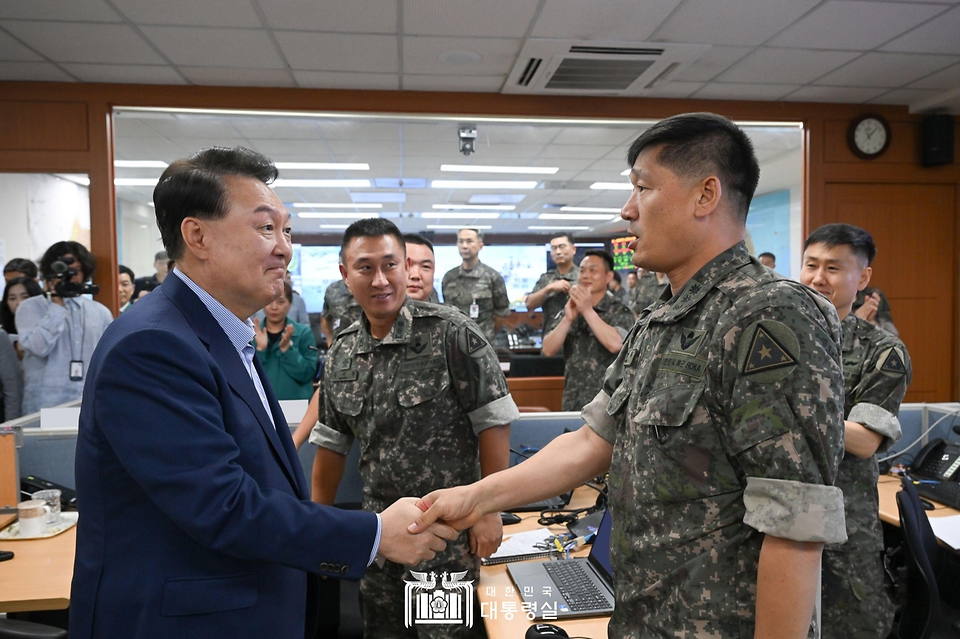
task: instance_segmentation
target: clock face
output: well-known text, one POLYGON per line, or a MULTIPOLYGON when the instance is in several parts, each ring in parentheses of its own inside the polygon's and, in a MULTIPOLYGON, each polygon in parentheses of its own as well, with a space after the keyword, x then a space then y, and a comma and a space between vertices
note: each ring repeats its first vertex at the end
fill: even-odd
POLYGON ((887 143, 887 129, 881 121, 875 118, 866 118, 858 123, 853 132, 853 141, 857 149, 866 155, 871 156, 880 154, 885 148, 887 143))

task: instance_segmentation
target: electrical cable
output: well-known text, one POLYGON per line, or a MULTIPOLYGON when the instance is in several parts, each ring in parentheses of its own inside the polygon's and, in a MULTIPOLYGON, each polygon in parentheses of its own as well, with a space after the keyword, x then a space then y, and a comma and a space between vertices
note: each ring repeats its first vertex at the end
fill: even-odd
POLYGON ((935 422, 920 434, 910 445, 903 449, 885 457, 878 459, 878 463, 894 459, 908 451, 922 441, 925 436, 942 422, 949 417, 953 417, 955 419, 960 415, 960 411, 954 411, 946 414, 935 422))

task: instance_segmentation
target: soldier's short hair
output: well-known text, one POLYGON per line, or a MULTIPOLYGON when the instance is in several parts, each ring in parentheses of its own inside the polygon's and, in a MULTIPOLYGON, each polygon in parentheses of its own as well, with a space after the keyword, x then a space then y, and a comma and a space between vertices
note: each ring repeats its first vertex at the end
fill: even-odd
POLYGON ((477 237, 478 241, 483 242, 484 240, 484 235, 483 231, 475 228, 465 227, 458 230, 458 237, 460 232, 465 231, 471 231, 475 233, 477 237))
POLYGON ((418 234, 412 233, 408 233, 403 235, 404 243, 407 243, 425 246, 433 253, 435 253, 433 243, 426 238, 418 234))
POLYGON ((380 237, 388 235, 395 238, 406 255, 404 236, 396 225, 387 219, 381 218, 364 218, 351 223, 344 233, 341 241, 340 258, 341 263, 343 263, 343 256, 346 248, 352 240, 358 237, 380 237))
POLYGON ((629 166, 633 167, 640 153, 647 148, 659 148, 657 163, 681 177, 701 179, 711 175, 718 175, 723 189, 724 197, 728 196, 733 210, 745 222, 748 210, 759 181, 760 169, 751 140, 735 123, 719 115, 711 113, 689 113, 674 116, 657 122, 637 138, 630 147, 627 157, 629 166))
POLYGON ((550 242, 554 239, 565 238, 570 245, 575 245, 575 242, 572 236, 569 232, 561 232, 552 234, 547 241, 550 242))
POLYGON ((770 252, 763 252, 757 256, 758 258, 759 259, 765 257, 769 257, 772 261, 776 262, 776 255, 770 252))
MULTIPOLYGON (((599 257, 605 264, 608 271, 614 271, 616 278, 618 275, 614 270, 614 261, 612 255, 607 251, 600 249, 590 249, 585 251, 583 257, 594 256, 599 257)), ((618 283, 621 280, 617 279, 618 283)))
POLYGON ((854 253, 869 266, 875 258, 877 251, 874 241, 870 233, 860 227, 843 223, 835 223, 821 226, 808 236, 803 247, 804 252, 810 245, 822 244, 829 249, 843 245, 849 246, 854 253))

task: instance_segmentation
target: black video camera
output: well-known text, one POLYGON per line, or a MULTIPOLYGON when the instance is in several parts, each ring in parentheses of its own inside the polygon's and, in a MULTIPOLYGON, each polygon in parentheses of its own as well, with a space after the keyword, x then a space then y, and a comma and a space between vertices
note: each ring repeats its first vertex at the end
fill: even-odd
POLYGON ((51 269, 55 274, 53 278, 56 282, 54 285, 54 291, 56 295, 62 298, 70 298, 77 297, 84 294, 98 294, 99 288, 96 284, 78 283, 71 281, 80 271, 72 266, 77 261, 72 256, 63 256, 51 264, 51 269))

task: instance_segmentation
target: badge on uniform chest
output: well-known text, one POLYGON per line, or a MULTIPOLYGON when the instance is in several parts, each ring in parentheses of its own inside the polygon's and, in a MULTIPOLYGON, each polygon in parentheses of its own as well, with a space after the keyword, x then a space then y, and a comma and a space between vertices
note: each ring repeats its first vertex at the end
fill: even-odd
POLYGON ((659 370, 666 372, 671 372, 688 376, 695 379, 700 379, 703 375, 706 365, 706 356, 701 354, 706 335, 706 330, 682 328, 673 339, 667 353, 662 357, 659 370))

